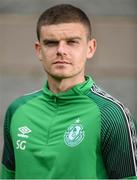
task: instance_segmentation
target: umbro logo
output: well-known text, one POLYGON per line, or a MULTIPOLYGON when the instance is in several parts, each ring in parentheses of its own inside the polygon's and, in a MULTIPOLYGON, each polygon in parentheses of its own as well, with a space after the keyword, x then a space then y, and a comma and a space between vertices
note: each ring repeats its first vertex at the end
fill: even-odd
POLYGON ((20 137, 28 138, 29 137, 28 134, 32 131, 26 126, 24 126, 17 129, 20 131, 20 134, 17 135, 20 137))

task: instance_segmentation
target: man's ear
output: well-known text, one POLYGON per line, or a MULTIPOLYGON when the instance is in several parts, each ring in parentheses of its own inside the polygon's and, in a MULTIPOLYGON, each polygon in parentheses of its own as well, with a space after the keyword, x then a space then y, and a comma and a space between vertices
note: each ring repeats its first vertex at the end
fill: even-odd
POLYGON ((37 56, 40 61, 42 61, 42 55, 41 50, 41 46, 39 41, 36 41, 35 44, 35 51, 37 56))
POLYGON ((88 43, 88 48, 87 55, 87 59, 88 59, 92 58, 96 50, 97 46, 97 44, 96 39, 91 39, 88 43))

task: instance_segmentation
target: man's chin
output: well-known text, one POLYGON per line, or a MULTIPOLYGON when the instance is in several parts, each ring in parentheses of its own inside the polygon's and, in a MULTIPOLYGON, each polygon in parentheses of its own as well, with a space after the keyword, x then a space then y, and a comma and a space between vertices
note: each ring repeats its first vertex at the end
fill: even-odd
POLYGON ((53 75, 50 74, 51 77, 55 79, 60 80, 64 79, 71 78, 71 75, 65 74, 51 74, 53 75))

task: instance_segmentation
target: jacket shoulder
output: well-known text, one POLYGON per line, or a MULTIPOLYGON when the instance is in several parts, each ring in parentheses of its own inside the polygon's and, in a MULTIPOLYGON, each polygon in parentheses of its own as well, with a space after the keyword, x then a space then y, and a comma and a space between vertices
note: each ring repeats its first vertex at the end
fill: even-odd
POLYGON ((37 98, 42 95, 43 91, 41 90, 40 90, 27 94, 24 95, 19 97, 12 101, 7 110, 6 115, 8 115, 9 116, 10 114, 10 118, 11 118, 15 111, 20 107, 25 104, 29 101, 34 99, 37 98))

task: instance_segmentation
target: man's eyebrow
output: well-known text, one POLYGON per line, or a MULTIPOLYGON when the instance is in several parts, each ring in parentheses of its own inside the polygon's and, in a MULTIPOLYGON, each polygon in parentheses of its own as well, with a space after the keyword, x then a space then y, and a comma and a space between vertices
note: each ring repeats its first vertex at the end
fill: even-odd
POLYGON ((50 38, 52 39, 45 39, 44 38, 43 43, 52 42, 58 42, 58 40, 54 39, 50 38))
POLYGON ((69 37, 65 39, 67 40, 81 40, 83 38, 79 37, 75 36, 77 37, 69 37))
MULTIPOLYGON (((68 37, 62 39, 64 40, 68 40, 66 41, 71 40, 81 40, 82 38, 78 36, 74 36, 72 37, 68 37)), ((43 43, 50 42, 59 42, 60 40, 52 38, 47 38, 43 40, 43 43)))

